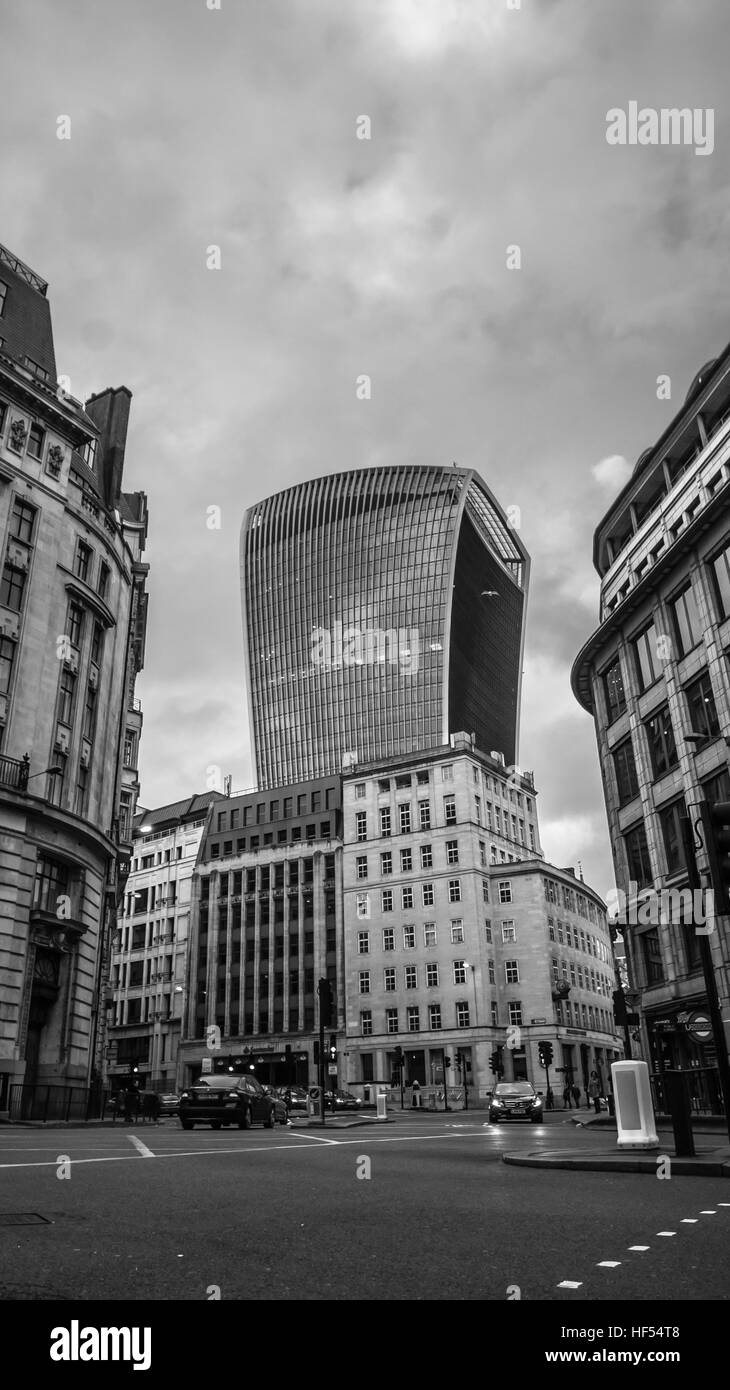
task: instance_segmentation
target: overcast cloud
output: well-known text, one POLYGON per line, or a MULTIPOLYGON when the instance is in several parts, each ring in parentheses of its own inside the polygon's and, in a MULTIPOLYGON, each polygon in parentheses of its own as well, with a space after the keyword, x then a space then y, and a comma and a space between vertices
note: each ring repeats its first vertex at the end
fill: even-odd
POLYGON ((206 766, 218 763, 240 789, 253 783, 244 707, 238 540, 244 507, 308 476, 373 464, 450 463, 478 468, 503 505, 521 507, 521 533, 533 560, 525 670, 520 764, 536 773, 545 853, 559 864, 582 862, 586 878, 605 894, 611 881, 611 864, 592 721, 573 700, 569 665, 597 619, 598 581, 591 564, 592 532, 639 453, 663 431, 700 366, 726 344, 730 224, 727 93, 728 0, 524 0, 518 11, 497 0, 225 0, 217 12, 200 0, 0 0, 3 241, 49 281, 59 369, 77 396, 123 382, 134 392, 124 487, 148 492, 150 613, 146 667, 137 689, 143 701, 142 803, 149 808, 205 788, 206 766), (714 109, 714 152, 699 158, 692 147, 608 146, 605 113, 632 100, 642 106, 714 109), (356 400, 355 377, 372 377, 372 400, 356 400), (671 376, 672 401, 657 400, 656 377, 671 376), (206 269, 206 247, 221 246, 222 270, 206 269), (210 505, 222 507, 221 531, 205 527, 210 505), (507 246, 520 246, 522 269, 507 270, 507 246), (372 139, 356 139, 356 119, 370 116, 372 139), (71 140, 56 139, 58 116, 71 118, 71 140))

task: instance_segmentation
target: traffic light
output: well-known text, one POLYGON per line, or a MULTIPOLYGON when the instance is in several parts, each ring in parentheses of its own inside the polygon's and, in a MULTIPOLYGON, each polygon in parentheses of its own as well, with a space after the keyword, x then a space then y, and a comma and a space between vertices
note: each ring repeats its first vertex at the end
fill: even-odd
POLYGON ((445 1068, 450 1068, 452 1064, 451 1062, 451 1058, 445 1055, 444 1060, 444 1064, 445 1068))
POLYGON ((538 1049, 539 1059, 542 1066, 547 1069, 553 1063, 553 1047, 551 1041, 540 1041, 538 1049))
POLYGON ((329 1054, 331 1062, 335 1062, 337 1057, 336 1035, 331 1033, 330 1038, 329 1054))
POLYGON ((323 977, 319 979, 318 988, 320 1015, 320 1021, 325 1028, 330 1026, 333 1021, 334 1002, 332 988, 329 980, 323 977))
POLYGON ((730 914, 730 801, 710 803, 699 803, 709 863, 711 883, 714 895, 714 910, 716 916, 730 914))
POLYGON ((500 1069, 500 1058, 498 1050, 494 1050, 491 1055, 490 1060, 490 1068, 493 1074, 497 1074, 500 1069))
POLYGON ((313 1059, 315 1067, 319 1066, 320 1057, 319 1040, 315 1038, 313 1046, 313 1059))

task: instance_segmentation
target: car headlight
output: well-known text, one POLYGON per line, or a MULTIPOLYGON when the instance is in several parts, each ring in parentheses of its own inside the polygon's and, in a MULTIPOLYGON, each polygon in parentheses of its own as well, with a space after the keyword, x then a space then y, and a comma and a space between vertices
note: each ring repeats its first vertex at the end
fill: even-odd
POLYGON ((180 1100, 188 1100, 190 1099, 190 1095, 187 1091, 183 1091, 185 1092, 181 1093, 180 1100))
POLYGON ((532 1103, 535 1108, 541 1108, 542 1103, 540 1099, 539 1098, 535 1098, 532 1103))
POLYGON ((234 1091, 228 1093, 228 1099, 237 1100, 238 1098, 238 1093, 234 1091))
POLYGON ((499 1100, 492 1100, 491 1104, 493 1108, 497 1109, 503 1107, 503 1102, 499 1100))

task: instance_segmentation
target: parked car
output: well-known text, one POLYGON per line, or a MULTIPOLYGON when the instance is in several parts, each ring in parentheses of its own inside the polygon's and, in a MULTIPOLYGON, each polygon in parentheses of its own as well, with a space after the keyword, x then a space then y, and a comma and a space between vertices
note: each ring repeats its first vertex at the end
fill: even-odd
POLYGON ((541 1098, 529 1081, 519 1081, 515 1082, 498 1082, 490 1098, 489 1109, 489 1120, 493 1123, 501 1123, 505 1121, 518 1119, 538 1123, 542 1121, 543 1115, 541 1098))
MULTIPOLYGON (((362 1107, 362 1100, 351 1093, 343 1090, 338 1090, 334 1092, 335 1104, 335 1109, 358 1109, 362 1107)), ((332 1108, 333 1091, 325 1091, 326 1108, 332 1108)))
POLYGON ((267 1095, 259 1082, 251 1076, 209 1075, 200 1079, 181 1093, 178 1112, 183 1129, 191 1131, 197 1122, 209 1123, 213 1129, 219 1129, 223 1126, 236 1125, 241 1129, 248 1129, 254 1123, 263 1123, 265 1127, 273 1128, 276 1121, 276 1107, 274 1097, 267 1095))
POLYGON ((179 1096, 175 1094, 158 1093, 160 1102, 160 1115, 172 1115, 178 1113, 179 1105, 179 1096))
POLYGON ((283 1125, 287 1124, 288 1120, 288 1116, 286 1104, 283 1095, 283 1089, 264 1085, 262 1088, 265 1094, 273 1100, 275 1108, 275 1117, 277 1122, 283 1125))
POLYGON ((306 1088, 299 1086, 292 1086, 290 1087, 279 1087, 279 1093, 282 1099, 286 1099, 287 1090, 290 1098, 289 1103, 290 1110, 307 1111, 308 1105, 308 1094, 306 1088))

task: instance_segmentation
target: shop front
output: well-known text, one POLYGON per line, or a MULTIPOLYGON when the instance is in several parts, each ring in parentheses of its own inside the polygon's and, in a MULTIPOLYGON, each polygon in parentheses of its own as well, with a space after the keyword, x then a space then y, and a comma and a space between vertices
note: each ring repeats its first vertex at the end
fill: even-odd
POLYGON ((656 1083, 655 1093, 658 1103, 662 1104, 661 1076, 667 1071, 686 1073, 691 1108, 694 1113, 723 1114, 723 1109, 718 1068, 709 1014, 703 999, 699 998, 645 1013, 644 1020, 649 1048, 650 1068, 656 1083))

